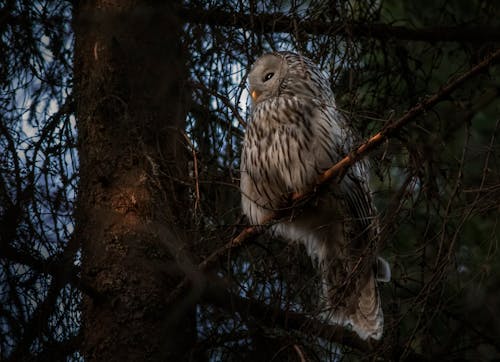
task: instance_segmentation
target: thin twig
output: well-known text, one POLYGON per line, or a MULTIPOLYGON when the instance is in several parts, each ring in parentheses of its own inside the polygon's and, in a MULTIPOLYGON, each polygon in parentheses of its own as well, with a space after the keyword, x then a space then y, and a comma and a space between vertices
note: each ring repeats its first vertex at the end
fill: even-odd
MULTIPOLYGON (((382 345, 381 342, 372 339, 364 340, 359 337, 356 332, 338 325, 333 325, 319 320, 308 314, 282 309, 277 305, 271 305, 255 299, 241 296, 230 291, 221 283, 216 280, 211 280, 211 282, 204 290, 202 294, 201 302, 207 304, 213 305, 225 310, 230 310, 237 313, 244 319, 250 318, 256 319, 263 325, 273 328, 278 327, 287 330, 294 330, 312 336, 316 336, 328 341, 341 345, 347 346, 356 350, 363 352, 365 357, 374 356, 382 345)), ((394 351, 396 355, 401 355, 406 352, 405 356, 407 361, 426 361, 425 357, 417 353, 411 349, 405 351, 404 346, 394 345, 394 351)))
POLYGON ((196 150, 186 132, 182 132, 182 134, 188 144, 190 149, 192 153, 193 161, 193 174, 195 186, 195 197, 194 212, 196 213, 200 206, 200 191, 199 186, 198 167, 198 163, 197 159, 196 150))
POLYGON ((307 362, 307 361, 302 351, 298 345, 296 344, 293 345, 293 346, 295 350, 298 355, 301 362, 307 362))

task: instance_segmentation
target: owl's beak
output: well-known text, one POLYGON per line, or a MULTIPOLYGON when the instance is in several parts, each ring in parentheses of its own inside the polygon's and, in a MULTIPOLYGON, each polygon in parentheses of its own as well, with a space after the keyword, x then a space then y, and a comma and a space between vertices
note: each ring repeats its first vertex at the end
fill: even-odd
POLYGON ((251 92, 251 96, 254 102, 256 102, 261 93, 256 90, 254 90, 251 92))

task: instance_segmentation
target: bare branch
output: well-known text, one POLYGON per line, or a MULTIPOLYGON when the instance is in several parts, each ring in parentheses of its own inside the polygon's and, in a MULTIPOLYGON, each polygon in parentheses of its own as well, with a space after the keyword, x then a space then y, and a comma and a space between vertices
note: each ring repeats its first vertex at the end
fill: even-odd
MULTIPOLYGON (((341 345, 363 352, 364 357, 368 357, 368 354, 375 354, 381 345, 380 342, 370 339, 366 340, 361 339, 356 333, 344 327, 337 325, 332 325, 313 318, 307 314, 284 310, 276 306, 272 306, 253 299, 245 298, 230 292, 222 284, 213 281, 205 288, 202 298, 203 302, 217 306, 222 309, 239 313, 243 319, 248 316, 259 321, 263 325, 272 328, 290 329, 316 336, 334 343, 341 345)), ((411 361, 426 361, 425 357, 418 354, 412 350, 406 350, 406 360, 411 361)), ((401 354, 405 349, 401 347, 395 346, 395 350, 396 354, 401 354)))
MULTIPOLYGON (((408 111, 400 118, 386 125, 383 129, 373 136, 352 152, 325 172, 319 177, 318 184, 322 184, 337 177, 342 178, 347 169, 385 141, 387 139, 394 135, 402 128, 415 119, 420 115, 433 107, 438 103, 446 98, 455 90, 465 82, 485 70, 494 62, 500 60, 500 49, 498 49, 470 70, 441 88, 440 91, 415 106, 408 111)), ((305 195, 293 195, 293 199, 298 200, 305 195)))
POLYGON ((0 252, 5 258, 11 262, 25 265, 31 268, 38 273, 43 274, 47 274, 57 279, 61 289, 67 281, 74 287, 80 290, 91 298, 96 302, 103 302, 103 296, 94 288, 82 280, 78 275, 78 268, 73 265, 72 259, 53 257, 49 260, 40 258, 16 249, 5 243, 0 243, 0 252))
POLYGON ((226 11, 218 9, 208 10, 196 7, 186 7, 180 10, 181 17, 189 22, 215 26, 234 27, 261 33, 294 32, 296 28, 313 35, 334 35, 358 37, 358 38, 393 39, 430 42, 434 43, 439 41, 454 42, 467 42, 482 43, 500 40, 500 26, 466 26, 462 25, 446 27, 440 26, 417 29, 412 29, 407 27, 384 24, 353 23, 349 24, 342 22, 326 22, 315 19, 308 19, 304 20, 295 16, 288 16, 282 13, 264 14, 249 14, 233 11, 226 11))
POLYGON ((238 312, 242 317, 251 316, 264 325, 270 327, 278 327, 286 329, 292 329, 315 335, 330 341, 348 346, 361 351, 372 351, 378 343, 372 340, 366 341, 362 339, 355 333, 341 326, 324 323, 305 314, 291 311, 285 311, 277 307, 265 304, 256 300, 242 297, 232 293, 221 283, 211 282, 209 287, 205 288, 202 298, 205 303, 213 304, 225 309, 238 312))

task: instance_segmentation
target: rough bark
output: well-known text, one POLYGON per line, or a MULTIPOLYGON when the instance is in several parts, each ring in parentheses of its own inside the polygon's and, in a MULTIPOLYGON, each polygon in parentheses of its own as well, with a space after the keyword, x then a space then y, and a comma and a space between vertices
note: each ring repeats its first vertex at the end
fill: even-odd
POLYGON ((80 180, 76 219, 76 232, 82 246, 82 280, 97 290, 102 297, 98 300, 85 297, 83 307, 83 355, 87 361, 186 360, 195 337, 194 307, 189 306, 174 310, 166 304, 166 296, 179 281, 178 256, 186 245, 185 231, 189 218, 186 191, 179 181, 187 178, 187 165, 181 131, 184 127, 185 117, 183 82, 186 73, 180 35, 182 29, 174 6, 167 2, 163 5, 145 1, 121 0, 80 1, 75 7, 75 95, 77 107, 78 145, 80 160, 80 180))

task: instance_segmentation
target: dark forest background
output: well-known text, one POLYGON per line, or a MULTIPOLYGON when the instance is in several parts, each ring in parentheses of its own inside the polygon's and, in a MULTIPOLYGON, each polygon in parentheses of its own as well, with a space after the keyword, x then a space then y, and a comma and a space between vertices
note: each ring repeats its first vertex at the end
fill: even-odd
POLYGON ((390 360, 491 360, 500 359, 500 266, 498 249, 500 230, 500 69, 493 61, 430 109, 418 116, 370 153, 372 187, 381 220, 381 253, 392 265, 393 281, 381 286, 386 328, 380 344, 361 341, 348 330, 323 324, 318 316, 319 278, 303 247, 261 232, 247 237, 237 246, 230 243, 247 225, 239 206, 239 154, 249 109, 246 75, 252 62, 261 54, 275 50, 297 51, 314 60, 330 77, 337 104, 365 140, 489 56, 500 44, 500 4, 495 0, 208 1, 169 2, 137 0, 48 1, 5 0, 0 3, 0 361, 113 360, 293 361, 390 360))

